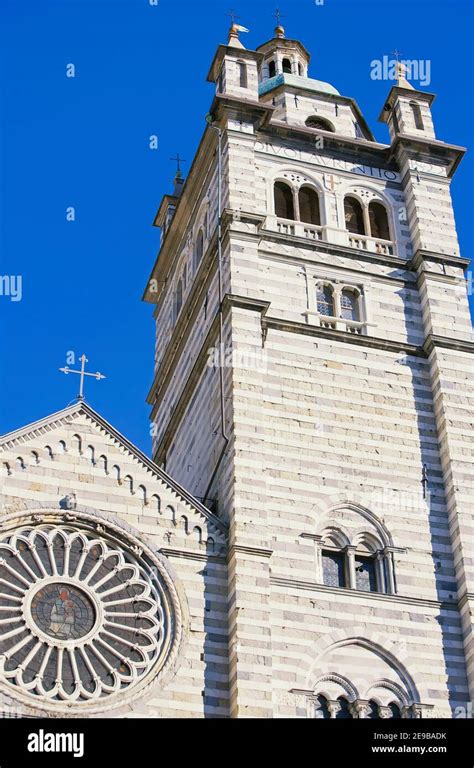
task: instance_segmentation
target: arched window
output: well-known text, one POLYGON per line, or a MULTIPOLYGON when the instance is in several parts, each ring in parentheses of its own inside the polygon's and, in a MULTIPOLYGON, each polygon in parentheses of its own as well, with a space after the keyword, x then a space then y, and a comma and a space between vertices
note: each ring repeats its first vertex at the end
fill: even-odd
POLYGON ((299 61, 298 66, 298 75, 301 76, 303 75, 303 68, 301 63, 299 61))
POLYGON ((314 129, 323 130, 327 131, 334 132, 334 126, 327 120, 318 116, 309 116, 305 122, 306 126, 314 129))
POLYGON ((333 293, 330 287, 326 285, 318 286, 316 295, 317 305, 317 312, 322 315, 333 317, 335 316, 334 300, 333 293))
POLYGON ((322 549, 322 556, 323 582, 325 586, 340 587, 346 587, 345 562, 345 554, 342 552, 322 549))
POLYGON ((371 699, 368 703, 367 713, 366 715, 367 719, 380 719, 379 708, 376 702, 372 700, 371 699))
POLYGON ((372 237, 390 241, 390 234, 387 211, 384 205, 377 201, 371 201, 369 205, 369 215, 371 234, 372 237))
POLYGON ((324 695, 320 694, 316 697, 315 706, 315 717, 318 719, 330 719, 330 714, 328 704, 328 699, 324 695))
POLYGON ((299 198, 300 220, 303 222, 319 226, 321 225, 320 214, 319 197, 316 191, 310 187, 304 186, 299 189, 299 198))
POLYGON ((389 704, 389 708, 391 711, 391 718, 394 719, 399 719, 401 718, 401 714, 400 707, 394 702, 393 702, 389 704))
POLYGON ((268 66, 269 68, 269 77, 272 78, 276 75, 276 64, 274 60, 270 61, 268 66))
POLYGON ((340 298, 341 316, 343 319, 355 321, 360 321, 360 316, 358 304, 358 297, 353 290, 344 288, 341 292, 340 298))
POLYGON ((249 87, 248 86, 247 67, 244 62, 238 62, 239 77, 239 81, 240 87, 245 88, 249 87))
POLYGON ((276 182, 274 186, 274 193, 275 213, 276 217, 295 220, 294 209, 293 194, 291 188, 286 184, 282 182, 276 182))
POLYGON ((177 286, 176 293, 175 316, 177 319, 178 317, 182 306, 183 300, 183 291, 182 280, 180 279, 177 286))
POLYGON ((423 120, 420 106, 417 102, 413 101, 409 103, 413 114, 415 124, 415 128, 419 130, 424 130, 423 120))
POLYGON ((348 700, 344 697, 338 697, 337 701, 339 705, 339 708, 335 715, 335 719, 351 719, 351 714, 348 700))
POLYGON ((203 254, 204 241, 202 229, 201 231, 200 229, 197 239, 195 247, 194 260, 194 269, 197 269, 201 261, 203 254))
POLYGON ((291 74, 292 72, 292 68, 290 59, 286 58, 284 58, 282 62, 282 68, 284 73, 288 73, 291 74))
POLYGON ((361 203, 355 198, 348 195, 344 200, 344 211, 346 228, 349 232, 362 235, 365 235, 364 217, 361 203))

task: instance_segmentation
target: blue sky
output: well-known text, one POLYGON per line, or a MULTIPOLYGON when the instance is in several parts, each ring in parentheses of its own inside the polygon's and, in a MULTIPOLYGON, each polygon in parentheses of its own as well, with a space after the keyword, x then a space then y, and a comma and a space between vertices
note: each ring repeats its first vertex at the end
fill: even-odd
MULTIPOLYGON (((66 406, 77 394, 78 378, 58 373, 69 351, 90 358, 89 368, 107 374, 105 382, 88 381, 86 396, 91 405, 147 453, 150 449, 148 414, 145 398, 152 379, 154 335, 151 306, 139 301, 158 249, 159 231, 151 226, 162 195, 171 190, 175 164, 169 159, 179 151, 188 170, 204 127, 204 118, 213 97, 213 87, 205 79, 217 45, 227 40, 229 2, 145 0, 0 0, 0 142, 0 275, 22 275, 22 301, 0 296, 1 329, 0 384, 0 432, 9 431, 66 406), (158 150, 149 149, 149 136, 158 135, 158 150), (76 77, 66 78, 66 65, 75 65, 76 77), (66 208, 75 208, 75 221, 66 221, 66 208)), ((408 59, 429 59, 432 82, 426 89, 437 94, 433 112, 438 138, 464 147, 472 144, 472 56, 470 2, 432 2, 416 0, 345 2, 341 0, 280 2, 287 36, 299 38, 312 54, 310 76, 331 82, 342 93, 356 99, 378 140, 387 142, 386 127, 376 121, 391 84, 370 79, 370 62, 397 49, 408 59)), ((453 182, 453 198, 463 256, 470 257, 472 241, 472 157, 465 157, 453 182)), ((252 31, 241 38, 250 49, 273 37, 275 1, 234 2, 240 21, 252 31)))

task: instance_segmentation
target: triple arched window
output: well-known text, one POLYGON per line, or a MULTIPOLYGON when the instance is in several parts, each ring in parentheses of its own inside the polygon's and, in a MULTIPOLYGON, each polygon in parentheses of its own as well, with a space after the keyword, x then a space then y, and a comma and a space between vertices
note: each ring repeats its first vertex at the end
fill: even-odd
POLYGON ((344 214, 346 230, 351 233, 383 240, 391 240, 389 223, 387 210, 384 204, 376 200, 371 200, 367 206, 363 205, 358 198, 352 195, 347 195, 344 199, 344 214))
POLYGON ((277 217, 289 220, 298 221, 317 226, 321 226, 321 217, 319 196, 317 192, 313 187, 306 185, 301 186, 297 191, 281 180, 274 183, 274 210, 277 217))
POLYGON ((354 718, 375 719, 399 719, 403 716, 400 704, 394 701, 385 706, 381 706, 378 702, 372 699, 366 702, 350 702, 345 696, 341 696, 332 702, 325 694, 320 694, 315 697, 314 704, 314 716, 318 719, 350 719, 354 718))

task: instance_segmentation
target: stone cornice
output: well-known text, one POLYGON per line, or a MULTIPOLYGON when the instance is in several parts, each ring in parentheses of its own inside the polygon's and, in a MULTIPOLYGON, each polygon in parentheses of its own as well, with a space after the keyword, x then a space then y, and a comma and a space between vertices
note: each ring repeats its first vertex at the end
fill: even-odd
POLYGON ((304 247, 312 251, 317 251, 344 257, 349 258, 356 258, 358 260, 376 264, 380 264, 401 269, 408 269, 409 262, 407 260, 394 256, 372 253, 347 246, 336 244, 321 240, 315 241, 310 241, 306 238, 293 235, 289 235, 262 228, 259 232, 260 238, 268 241, 304 247))
POLYGON ((350 332, 331 329, 310 325, 303 323, 265 316, 262 320, 262 328, 278 330, 284 332, 295 333, 317 337, 324 338, 329 341, 335 341, 389 351, 395 353, 403 352, 404 354, 419 357, 426 357, 425 350, 421 347, 402 342, 381 338, 350 333, 350 332))
POLYGON ((337 595, 343 598, 347 596, 347 599, 351 601, 357 597, 362 600, 377 601, 381 601, 401 606, 412 605, 425 607, 439 610, 441 608, 454 611, 458 611, 458 604, 456 600, 449 601, 449 600, 440 601, 401 595, 391 595, 383 593, 369 592, 344 588, 330 587, 317 582, 313 582, 272 575, 269 580, 272 585, 279 586, 301 590, 317 592, 328 595, 337 595))
POLYGON ((464 147, 447 144, 435 139, 429 139, 409 134, 398 134, 394 140, 391 146, 390 158, 394 160, 402 153, 408 154, 420 152, 430 158, 438 158, 444 161, 447 169, 448 179, 452 177, 466 151, 464 147))
POLYGON ((431 334, 428 336, 423 345, 426 356, 429 356, 436 347, 440 347, 449 349, 469 354, 474 354, 474 341, 470 341, 431 334))
POLYGON ((260 130, 268 124, 275 109, 272 105, 269 105, 262 102, 242 99, 231 95, 221 94, 217 94, 214 98, 209 113, 216 122, 222 121, 223 117, 228 116, 229 111, 239 114, 244 114, 253 121, 256 129, 260 130))
POLYGON ((234 544, 230 546, 228 552, 228 559, 230 559, 234 553, 241 553, 246 554, 257 557, 264 558, 269 558, 273 555, 273 550, 266 548, 249 546, 245 545, 234 544))
POLYGON ((202 562, 212 562, 217 564, 226 565, 227 560, 225 555, 210 554, 205 552, 198 552, 168 547, 160 547, 158 551, 168 557, 174 557, 176 558, 202 562))
POLYGON ((449 255, 418 249, 407 265, 408 270, 416 271, 423 265, 425 261, 430 261, 447 265, 462 268, 464 272, 468 267, 470 263, 470 260, 459 256, 449 255))

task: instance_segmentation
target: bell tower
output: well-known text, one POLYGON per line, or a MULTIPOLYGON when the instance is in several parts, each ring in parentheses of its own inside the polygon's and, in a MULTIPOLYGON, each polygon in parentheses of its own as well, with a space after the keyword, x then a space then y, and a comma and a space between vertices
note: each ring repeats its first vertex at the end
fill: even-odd
POLYGON ((472 674, 472 577, 468 552, 472 528, 467 510, 473 473, 468 473, 472 392, 471 380, 473 347, 463 272, 467 262, 459 253, 449 188, 463 149, 436 139, 430 113, 433 96, 414 90, 400 72, 382 114, 391 136, 389 145, 376 141, 355 99, 309 73, 310 55, 300 41, 287 38, 280 23, 272 39, 253 50, 244 49, 234 23, 227 44, 218 47, 207 78, 216 85, 204 133, 150 278, 160 288, 154 296, 147 285, 145 299, 156 303, 157 350, 154 380, 149 395, 154 425, 154 460, 191 493, 216 511, 229 529, 227 611, 230 716, 336 717, 450 715, 456 706, 466 706, 472 674))

